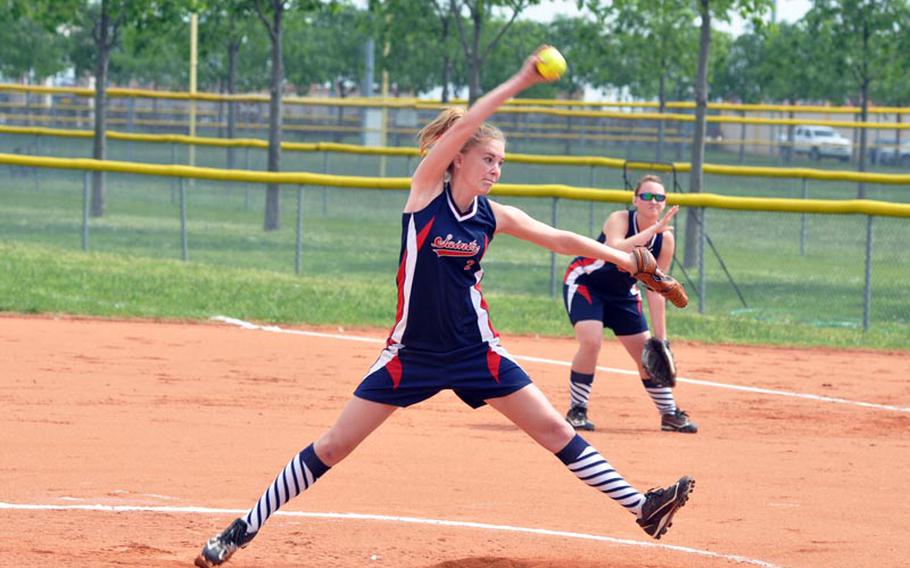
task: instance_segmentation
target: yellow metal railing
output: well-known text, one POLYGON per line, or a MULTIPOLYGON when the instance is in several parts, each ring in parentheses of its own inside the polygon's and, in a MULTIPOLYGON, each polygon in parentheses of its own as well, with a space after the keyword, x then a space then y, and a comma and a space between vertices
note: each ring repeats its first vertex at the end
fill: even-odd
MULTIPOLYGON (((891 174, 800 168, 757 167, 710 164, 703 164, 704 173, 729 176, 779 178, 858 182, 892 185, 910 185, 910 174, 891 174)), ((509 162, 530 164, 598 167, 621 169, 625 166, 634 170, 691 172, 691 164, 683 162, 670 164, 642 162, 628 162, 623 159, 588 156, 559 156, 510 153, 505 157, 509 162)), ((109 139, 140 142, 191 144, 216 147, 246 147, 264 149, 268 147, 268 141, 251 138, 234 138, 194 137, 172 134, 145 134, 110 131, 107 135, 109 139)), ((380 147, 326 142, 310 143, 283 142, 282 150, 302 152, 331 152, 363 155, 419 157, 419 150, 411 147, 380 147)), ((22 127, 0 126, 0 133, 78 138, 92 138, 93 132, 86 130, 71 130, 36 127, 22 127)))
MULTIPOLYGON (((576 110, 563 110, 550 107, 570 107, 657 108, 657 102, 592 102, 537 99, 514 99, 498 111, 504 113, 514 112, 597 118, 611 118, 629 120, 693 121, 695 116, 691 114, 576 110)), ((391 108, 440 109, 451 104, 465 104, 460 100, 445 104, 411 97, 405 98, 371 98, 359 97, 339 98, 286 96, 282 99, 285 104, 294 105, 391 108)), ((267 95, 255 94, 237 94, 195 93, 122 88, 107 89, 107 96, 113 98, 122 97, 219 102, 246 102, 265 103, 270 99, 267 95)), ((707 106, 712 110, 763 112, 823 113, 832 114, 857 114, 862 110, 856 107, 835 107, 821 106, 740 104, 736 103, 712 103, 707 106)), ((67 94, 85 97, 94 97, 94 89, 71 87, 54 87, 8 84, 0 84, 0 91, 47 94, 67 94)), ((707 117, 708 122, 758 124, 804 124, 806 119, 771 119, 713 115, 707 117)), ((910 128, 909 124, 898 122, 886 123, 818 120, 811 119, 812 124, 846 127, 855 127, 901 129, 910 128)), ((871 114, 910 114, 910 107, 872 107, 867 111, 871 114)), ((677 101, 666 104, 669 109, 694 109, 694 102, 677 101)))
MULTIPOLYGON (((195 93, 111 87, 107 91, 107 96, 114 97, 149 98, 180 100, 191 100, 215 102, 268 102, 269 96, 262 94, 241 94, 195 93)), ((362 97, 334 98, 285 96, 282 101, 292 104, 339 106, 361 106, 412 107, 424 105, 439 105, 439 101, 431 101, 414 97, 398 97, 394 98, 362 97)), ((736 103, 708 103, 708 108, 714 110, 765 112, 787 112, 849 114, 859 114, 862 108, 853 106, 794 105, 736 103)), ((518 106, 592 107, 637 108, 658 108, 659 103, 655 101, 583 101, 548 99, 513 99, 506 104, 518 106)), ((0 84, 0 91, 47 94, 68 94, 85 97, 94 97, 94 89, 73 87, 57 87, 11 84, 0 84)), ((910 114, 910 107, 893 107, 873 106, 868 109, 869 114, 910 114)), ((694 101, 672 101, 665 104, 667 109, 695 109, 694 101)), ((464 99, 453 99, 450 104, 466 104, 464 99)))
MULTIPOLYGON (((402 190, 409 188, 410 178, 388 178, 334 175, 300 172, 265 172, 241 170, 231 170, 175 165, 164 165, 88 159, 76 159, 0 154, 0 163, 12 166, 88 171, 100 171, 143 175, 271 184, 309 185, 337 187, 402 190)), ((730 197, 707 193, 693 194, 669 194, 668 203, 691 207, 797 213, 850 214, 910 218, 910 204, 903 204, 870 200, 826 200, 730 197)), ((626 203, 632 198, 629 191, 574 187, 560 184, 531 185, 527 184, 499 184, 493 188, 493 195, 533 197, 546 197, 590 201, 626 203)), ((910 183, 910 176, 902 176, 907 178, 905 183, 910 183)))

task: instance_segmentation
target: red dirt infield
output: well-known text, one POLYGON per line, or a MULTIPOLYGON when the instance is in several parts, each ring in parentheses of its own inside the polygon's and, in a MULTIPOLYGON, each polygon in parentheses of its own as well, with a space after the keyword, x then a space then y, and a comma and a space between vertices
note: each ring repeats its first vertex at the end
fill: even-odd
MULTIPOLYGON (((751 566, 880 568, 905 565, 910 557, 910 353, 708 345, 676 341, 674 347, 682 378, 675 396, 702 429, 696 436, 660 432, 656 412, 634 375, 598 372, 590 412, 599 430, 584 435, 639 490, 667 484, 688 473, 698 481, 695 493, 661 542, 649 539, 622 508, 575 479, 558 460, 488 407, 473 412, 449 392, 396 414, 346 460, 271 519, 252 544, 229 561, 228 567, 523 568, 658 568, 751 566)), ((205 539, 251 505, 290 458, 327 428, 379 351, 380 344, 246 329, 222 323, 155 322, 0 315, 0 558, 0 566, 120 566, 189 567, 205 539)), ((504 337, 504 346, 513 354, 569 362, 576 346, 569 338, 504 337)), ((567 366, 523 359, 519 361, 561 412, 568 401, 567 366)), ((631 370, 632 364, 616 341, 606 340, 601 365, 631 370)), ((307 329, 382 340, 386 330, 307 329)))

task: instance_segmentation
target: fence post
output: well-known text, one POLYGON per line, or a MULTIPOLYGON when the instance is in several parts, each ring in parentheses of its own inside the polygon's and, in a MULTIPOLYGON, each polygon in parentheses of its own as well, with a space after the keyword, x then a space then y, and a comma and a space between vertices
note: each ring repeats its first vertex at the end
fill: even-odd
MULTIPOLYGON (((36 191, 40 191, 40 182, 41 168, 33 168, 34 178, 34 187, 36 191)), ((34 139, 35 155, 40 156, 42 152, 41 145, 41 137, 35 134, 34 139)))
POLYGON ((187 212, 186 189, 186 184, 185 179, 181 177, 179 181, 180 207, 181 235, 182 259, 184 261, 188 261, 188 246, 187 223, 187 212))
MULTIPOLYGON (((176 200, 177 185, 182 183, 182 178, 179 182, 176 178, 171 178, 171 204, 174 204, 176 200)), ((172 142, 171 147, 171 164, 176 166, 177 162, 177 144, 172 142)))
MULTIPOLYGON (((807 234, 806 221, 807 217, 805 213, 800 214, 800 255, 804 257, 806 250, 806 240, 807 234)), ((808 178, 802 178, 802 199, 804 200, 808 199, 808 178)))
POLYGON ((873 243, 873 226, 874 216, 867 216, 865 262, 865 282, 863 312, 863 327, 864 331, 868 331, 870 327, 871 295, 871 279, 872 265, 873 243))
MULTIPOLYGON (((556 254, 551 251, 550 256, 551 263, 550 286, 551 297, 556 297, 556 254)), ((557 226, 558 218, 558 197, 553 197, 552 201, 551 224, 554 228, 557 226)))
MULTIPOLYGON (((593 238, 594 230, 594 202, 590 200, 589 205, 589 225, 588 236, 593 238)), ((595 184, 595 170, 593 165, 591 165, 589 174, 590 186, 593 188, 595 184)))
MULTIPOLYGON (((744 120, 741 124, 739 153, 738 162, 740 164, 744 163, 745 145, 747 130, 747 126, 744 120)), ((743 111, 740 114, 742 118, 745 118, 747 112, 743 111)))
POLYGON ((706 229, 706 208, 701 208, 698 214, 700 218, 699 229, 699 240, 698 245, 699 251, 698 255, 699 259, 699 313, 704 314, 706 303, 706 288, 705 265, 705 251, 706 229))
MULTIPOLYGON (((328 191, 328 187, 324 186, 322 188, 322 215, 324 218, 327 214, 328 191)), ((323 156, 322 171, 323 175, 328 173, 328 151, 323 151, 323 156)))
POLYGON ((296 232, 295 241, 295 274, 301 274, 302 242, 303 220, 303 186, 298 184, 297 189, 296 232))
MULTIPOLYGON (((250 183, 246 181, 244 192, 244 209, 250 209, 250 183)), ((250 149, 247 145, 244 149, 244 166, 245 170, 250 171, 250 149)))
POLYGON ((83 177, 83 196, 82 235, 82 247, 83 251, 88 251, 89 243, 89 227, 90 197, 89 193, 90 179, 90 172, 85 170, 83 177))

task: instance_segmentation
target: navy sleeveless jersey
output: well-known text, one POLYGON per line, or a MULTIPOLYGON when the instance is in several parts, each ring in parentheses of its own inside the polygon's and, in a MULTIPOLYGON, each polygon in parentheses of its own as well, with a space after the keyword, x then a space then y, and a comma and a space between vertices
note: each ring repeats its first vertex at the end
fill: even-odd
POLYGON ((396 281, 398 292, 396 322, 388 339, 388 345, 409 350, 448 352, 483 343, 498 343, 498 334, 491 325, 487 305, 482 295, 480 283, 484 273, 480 262, 495 232, 496 221, 488 200, 482 196, 475 197, 468 211, 460 212, 452 199, 450 185, 446 183, 443 192, 421 211, 402 214, 402 240, 399 265, 396 281))
MULTIPOLYGON (((564 284, 568 286, 574 286, 582 285, 595 292, 607 296, 627 296, 634 293, 636 280, 629 274, 621 270, 611 263, 602 260, 583 257, 576 257, 570 264, 565 274, 564 284)), ((646 245, 655 258, 659 257, 662 245, 663 233, 657 233, 646 245)), ((628 215, 628 227, 625 237, 631 237, 639 232, 635 210, 629 210, 628 215)), ((601 232, 597 239, 601 244, 606 241, 605 233, 601 232)))

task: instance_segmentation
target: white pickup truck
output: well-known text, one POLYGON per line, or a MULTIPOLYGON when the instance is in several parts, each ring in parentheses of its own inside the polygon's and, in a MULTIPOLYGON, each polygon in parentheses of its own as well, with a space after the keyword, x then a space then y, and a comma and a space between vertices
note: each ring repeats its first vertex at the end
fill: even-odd
POLYGON ((785 133, 781 138, 781 149, 782 153, 806 154, 812 159, 817 161, 824 157, 835 158, 845 162, 850 159, 852 152, 852 143, 830 127, 826 126, 801 125, 794 128, 792 144, 785 133))

